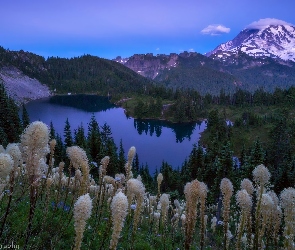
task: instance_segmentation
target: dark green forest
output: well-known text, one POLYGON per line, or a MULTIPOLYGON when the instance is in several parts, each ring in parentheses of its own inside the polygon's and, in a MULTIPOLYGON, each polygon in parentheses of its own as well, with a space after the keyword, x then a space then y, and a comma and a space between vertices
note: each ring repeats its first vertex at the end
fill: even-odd
MULTIPOLYGON (((115 101, 133 94, 141 95, 144 94, 151 96, 155 93, 162 92, 162 88, 168 88, 174 91, 178 89, 191 89, 204 96, 208 93, 217 96, 223 91, 228 94, 234 94, 238 88, 248 91, 252 93, 260 89, 269 92, 273 92, 277 87, 284 89, 291 87, 295 80, 294 63, 290 61, 286 64, 271 58, 257 58, 251 57, 243 53, 229 57, 225 60, 213 59, 197 53, 183 53, 178 56, 177 67, 163 68, 154 80, 143 77, 125 66, 117 62, 89 55, 84 55, 79 57, 69 58, 50 57, 46 59, 44 57, 28 52, 22 51, 11 51, 0 46, 0 67, 16 67, 31 78, 35 78, 48 86, 55 93, 97 93, 101 95, 112 95, 115 101)), ((146 54, 142 56, 142 61, 159 61, 165 64, 170 56, 165 56, 161 58, 146 54)))
POLYGON ((114 96, 120 94, 134 92, 142 93, 151 85, 151 81, 141 76, 124 66, 111 60, 104 59, 94 56, 86 55, 69 59, 56 57, 45 58, 29 52, 19 51, 9 51, 0 46, 0 67, 11 67, 13 66, 19 69, 25 74, 32 78, 36 78, 41 82, 49 86, 52 91, 56 93, 66 93, 70 92, 77 93, 97 93, 101 95, 110 95, 114 96))
MULTIPOLYGON (((203 134, 199 145, 195 145, 187 159, 183 159, 183 164, 176 169, 172 168, 168 162, 163 162, 161 168, 154 173, 150 173, 148 166, 140 164, 140 155, 136 155, 133 164, 133 172, 135 176, 140 175, 147 188, 152 189, 157 186, 157 176, 160 171, 164 177, 162 187, 162 192, 169 193, 173 197, 183 197, 183 187, 185 183, 196 178, 201 181, 206 182, 211 192, 208 201, 215 202, 220 195, 219 186, 220 180, 225 177, 230 178, 236 188, 243 178, 252 179, 252 171, 256 165, 265 164, 270 170, 275 191, 280 192, 284 187, 295 186, 295 134, 294 107, 295 87, 284 90, 278 89, 272 93, 258 91, 253 94, 239 89, 233 96, 222 93, 218 96, 197 96, 195 102, 202 100, 203 105, 202 109, 207 118, 207 131, 203 134), (231 126, 227 122, 226 108, 233 108, 245 110, 249 111, 237 112, 237 118, 231 126), (252 111, 255 107, 264 108, 271 108, 271 113, 262 115, 252 111), (263 127, 263 133, 256 133, 263 127), (250 136, 248 142, 243 136, 250 136), (257 136, 251 137, 252 133, 257 136), (216 107, 210 109, 205 107, 216 107)), ((57 140, 55 159, 56 164, 62 161, 69 165, 66 155, 66 147, 77 145, 84 149, 91 162, 91 174, 97 179, 99 161, 107 154, 111 159, 107 174, 111 176, 124 171, 124 164, 126 160, 122 140, 120 145, 115 145, 110 127, 106 124, 98 124, 93 115, 86 129, 82 125, 76 130, 72 132, 70 122, 65 118, 65 124, 63 137, 55 132, 54 124, 50 124, 50 136, 57 140)), ((20 132, 31 122, 23 105, 20 118, 18 114, 19 109, 7 95, 2 85, 0 91, 1 113, 0 125, 1 139, 0 143, 5 147, 10 142, 19 141, 20 132)), ((182 96, 183 100, 190 100, 187 94, 194 98, 193 92, 176 92, 173 94, 182 96), (183 98, 186 93, 187 98, 183 98)), ((159 99, 154 104, 156 108, 159 99)), ((199 107, 200 103, 194 106, 199 107)), ((184 105, 191 102, 187 101, 184 105)))
MULTIPOLYGON (((126 110, 128 115, 138 118, 137 126, 139 130, 144 118, 148 118, 169 120, 173 122, 188 122, 207 119, 207 130, 203 133, 199 145, 195 145, 187 159, 183 159, 183 163, 178 169, 174 169, 167 162, 163 162, 161 168, 155 173, 150 173, 148 166, 140 164, 140 155, 136 156, 133 165, 134 173, 141 176, 147 188, 156 187, 156 177, 159 171, 164 175, 163 191, 177 197, 183 195, 183 187, 185 183, 195 178, 208 184, 210 191, 210 201, 214 202, 219 196, 218 186, 222 178, 227 177, 234 181, 234 185, 238 185, 241 179, 246 178, 250 179, 253 168, 259 164, 265 164, 271 172, 275 191, 279 192, 286 187, 294 185, 295 165, 295 106, 295 86, 288 87, 292 78, 283 77, 283 68, 279 68, 271 59, 263 66, 240 71, 239 76, 249 80, 250 74, 255 81, 261 81, 260 87, 250 90, 240 89, 238 85, 231 89, 227 88, 227 74, 217 71, 218 63, 208 58, 205 67, 195 68, 195 72, 184 70, 196 67, 197 57, 182 61, 180 68, 171 69, 172 75, 163 78, 164 84, 158 84, 137 74, 119 63, 89 55, 69 59, 54 57, 46 59, 29 52, 19 51, 10 51, 0 47, 0 67, 17 67, 30 77, 36 78, 45 83, 56 93, 94 93, 112 97, 113 102, 123 98, 129 97, 127 101, 120 103, 126 110), (182 87, 172 86, 168 87, 172 82, 165 84, 165 79, 172 79, 181 83, 183 74, 192 78, 193 84, 195 74, 208 80, 209 76, 219 81, 221 89, 218 93, 203 93, 203 88, 208 87, 207 83, 197 90, 186 85, 182 87), (272 70, 273 78, 282 79, 281 88, 268 89, 270 82, 263 82, 260 69, 272 70), (229 126, 228 119, 232 122, 229 126)), ((93 116, 87 128, 81 126, 75 131, 71 131, 71 126, 65 116, 65 126, 63 135, 57 134, 54 129, 54 124, 50 124, 51 138, 55 138, 57 142, 57 148, 55 157, 56 163, 64 160, 67 164, 66 147, 77 145, 84 149, 93 164, 92 175, 98 175, 95 166, 99 165, 101 158, 107 155, 112 159, 108 169, 108 176, 124 171, 125 154, 122 141, 120 145, 115 145, 110 127, 106 124, 98 124, 93 116)), ((24 106, 18 107, 8 95, 1 84, 0 89, 0 144, 5 147, 8 143, 18 141, 22 130, 28 125, 30 121, 24 106)), ((249 58, 242 55, 239 59, 242 63, 247 64, 249 58)), ((239 67, 231 66, 232 72, 239 71, 239 67)), ((231 81, 239 81, 236 77, 232 76, 231 81)))

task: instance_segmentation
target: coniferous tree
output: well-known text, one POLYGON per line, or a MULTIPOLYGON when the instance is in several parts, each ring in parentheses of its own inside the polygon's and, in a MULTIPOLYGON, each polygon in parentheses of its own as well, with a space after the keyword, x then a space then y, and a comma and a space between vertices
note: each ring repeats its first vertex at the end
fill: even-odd
POLYGON ((265 157, 265 153, 262 146, 260 141, 258 137, 256 141, 255 141, 253 149, 251 150, 251 154, 250 158, 251 164, 253 168, 251 172, 253 171, 253 170, 257 165, 264 164, 265 157))
POLYGON ((104 149, 103 153, 102 155, 106 156, 106 155, 110 157, 110 161, 108 165, 107 172, 108 175, 113 176, 117 173, 119 173, 118 157, 117 152, 117 148, 112 138, 109 138, 106 143, 104 149))
POLYGON ((4 146, 5 147, 7 146, 8 142, 7 136, 5 132, 2 128, 1 126, 0 128, 0 145, 4 146))
POLYGON ((11 98, 9 98, 3 85, 1 83, 0 86, 0 126, 5 134, 7 139, 7 143, 17 142, 19 141, 19 137, 22 132, 22 127, 18 112, 18 108, 17 106, 11 98))
MULTIPOLYGON (((145 166, 142 165, 139 170, 139 174, 141 177, 144 184, 145 182, 145 186, 147 191, 151 191, 155 186, 156 188, 156 181, 154 181, 149 172, 149 169, 147 164, 146 162, 145 166)), ((156 172, 154 176, 156 179, 158 174, 157 170, 156 169, 156 172)))
POLYGON ((247 153, 247 152, 244 145, 241 152, 240 163, 240 169, 238 170, 240 174, 240 178, 243 179, 245 178, 252 179, 252 172, 253 170, 251 166, 251 158, 247 153))
POLYGON ((56 165, 63 161, 65 162, 67 158, 66 155, 66 150, 64 144, 60 135, 58 134, 55 135, 56 143, 54 156, 56 165))
POLYGON ((211 182, 212 183, 208 184, 211 191, 209 194, 209 200, 212 202, 216 202, 216 199, 219 197, 220 193, 220 183, 221 181, 224 177, 224 170, 222 165, 218 156, 216 156, 213 163, 212 164, 212 168, 213 168, 215 172, 214 179, 212 178, 211 182), (210 188, 210 184, 213 186, 210 188))
POLYGON ((66 149, 67 147, 71 147, 73 144, 73 140, 72 135, 71 128, 68 118, 67 118, 65 123, 64 132, 64 141, 66 149))
POLYGON ((99 126, 94 115, 92 115, 91 118, 90 123, 89 121, 88 127, 87 142, 89 154, 93 161, 100 161, 99 157, 101 158, 105 156, 101 155, 99 155, 101 151, 101 138, 99 126))
POLYGON ((24 129, 30 124, 30 120, 29 115, 23 102, 22 107, 22 128, 24 129))
POLYGON ((123 146, 122 140, 121 138, 120 143, 119 149, 118 162, 119 172, 122 173, 124 173, 125 169, 124 168, 126 162, 125 153, 123 146))
POLYGON ((80 126, 78 126, 78 129, 74 131, 74 141, 76 145, 86 150, 87 144, 86 142, 84 128, 82 122, 80 126))
POLYGON ((134 109, 134 114, 136 118, 140 119, 144 117, 145 113, 145 105, 144 103, 140 98, 137 102, 137 103, 134 109))
POLYGON ((133 173, 136 177, 139 173, 139 170, 140 166, 138 154, 136 152, 133 162, 133 169, 132 167, 133 171, 133 173))
POLYGON ((112 134, 110 126, 106 123, 105 122, 101 128, 101 136, 102 144, 105 146, 109 140, 110 139, 112 139, 112 134))
POLYGON ((56 137, 56 132, 53 124, 51 120, 49 128, 49 134, 51 139, 55 139, 56 137))
POLYGON ((225 178, 232 179, 233 173, 233 152, 231 149, 231 147, 230 142, 227 142, 223 147, 221 151, 220 158, 220 162, 222 166, 223 169, 222 178, 225 178))
POLYGON ((198 167, 199 167, 197 163, 197 147, 195 143, 193 146, 193 147, 192 151, 189 157, 189 161, 188 163, 190 171, 190 177, 192 180, 197 178, 198 176, 198 167))

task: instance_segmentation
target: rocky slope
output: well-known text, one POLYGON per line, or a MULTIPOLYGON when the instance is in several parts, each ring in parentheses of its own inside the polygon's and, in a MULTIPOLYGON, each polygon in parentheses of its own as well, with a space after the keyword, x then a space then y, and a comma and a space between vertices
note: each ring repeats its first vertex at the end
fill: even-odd
POLYGON ((243 30, 233 39, 219 46, 213 50, 203 55, 193 52, 186 52, 179 54, 161 55, 146 54, 144 55, 134 55, 128 58, 124 58, 118 57, 114 60, 128 67, 139 74, 152 79, 166 86, 176 88, 192 88, 197 89, 203 94, 207 93, 218 94, 221 89, 231 92, 238 87, 251 91, 255 91, 256 89, 263 88, 267 91, 273 91, 276 87, 287 88, 295 84, 295 27, 283 21, 275 19, 263 19, 249 25, 243 30))
POLYGON ((50 94, 49 89, 53 92, 58 94, 75 93, 94 93, 102 95, 107 95, 116 96, 131 92, 144 92, 144 86, 147 90, 152 84, 152 80, 141 76, 122 64, 109 60, 89 55, 84 55, 80 57, 68 58, 51 57, 47 59, 41 56, 28 52, 22 51, 11 51, 0 46, 0 75, 11 95, 19 102, 44 97, 50 94), (43 83, 47 86, 42 86, 43 83))
POLYGON ((157 77, 160 71, 165 69, 169 69, 172 67, 176 67, 179 55, 178 55, 174 53, 169 54, 171 55, 159 54, 155 56, 151 53, 147 53, 149 54, 136 54, 130 57, 131 58, 126 58, 122 59, 119 55, 116 59, 113 60, 120 63, 131 69, 141 75, 148 78, 153 79, 157 77))
POLYGON ((15 67, 11 66, 12 67, 6 67, 0 68, 0 80, 4 85, 10 97, 14 99, 16 103, 21 104, 19 103, 25 102, 36 99, 47 97, 51 95, 49 88, 36 79, 33 79, 24 74, 24 73, 15 67))

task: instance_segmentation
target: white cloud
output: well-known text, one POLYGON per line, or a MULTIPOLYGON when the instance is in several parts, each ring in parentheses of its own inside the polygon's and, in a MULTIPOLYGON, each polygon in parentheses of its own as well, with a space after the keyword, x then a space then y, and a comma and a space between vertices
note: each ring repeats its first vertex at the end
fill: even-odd
POLYGON ((156 51, 159 51, 160 49, 161 48, 156 48, 156 51))
POLYGON ((194 52, 196 51, 192 48, 188 50, 190 51, 188 52, 194 52))
POLYGON ((230 32, 230 28, 225 27, 224 25, 218 24, 212 24, 214 25, 210 25, 205 28, 201 31, 201 33, 209 35, 219 35, 223 33, 228 33, 230 32))
POLYGON ((246 29, 264 29, 268 27, 270 25, 289 25, 293 26, 293 25, 282 20, 277 19, 273 18, 264 18, 266 19, 261 19, 257 21, 252 22, 252 23, 247 26, 246 25, 246 29))

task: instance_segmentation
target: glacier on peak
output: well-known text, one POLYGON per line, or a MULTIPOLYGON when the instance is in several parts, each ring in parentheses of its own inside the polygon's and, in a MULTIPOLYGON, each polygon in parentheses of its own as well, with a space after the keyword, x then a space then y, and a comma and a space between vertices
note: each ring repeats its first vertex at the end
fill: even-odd
POLYGON ((262 19, 249 25, 243 30, 232 40, 225 43, 218 45, 214 50, 207 53, 204 55, 208 56, 215 55, 213 54, 223 55, 222 57, 218 56, 217 58, 228 57, 224 52, 231 52, 234 54, 241 52, 248 54, 249 56, 260 57, 267 57, 278 58, 284 60, 290 60, 295 61, 295 27, 291 24, 281 20, 270 18, 262 19))

